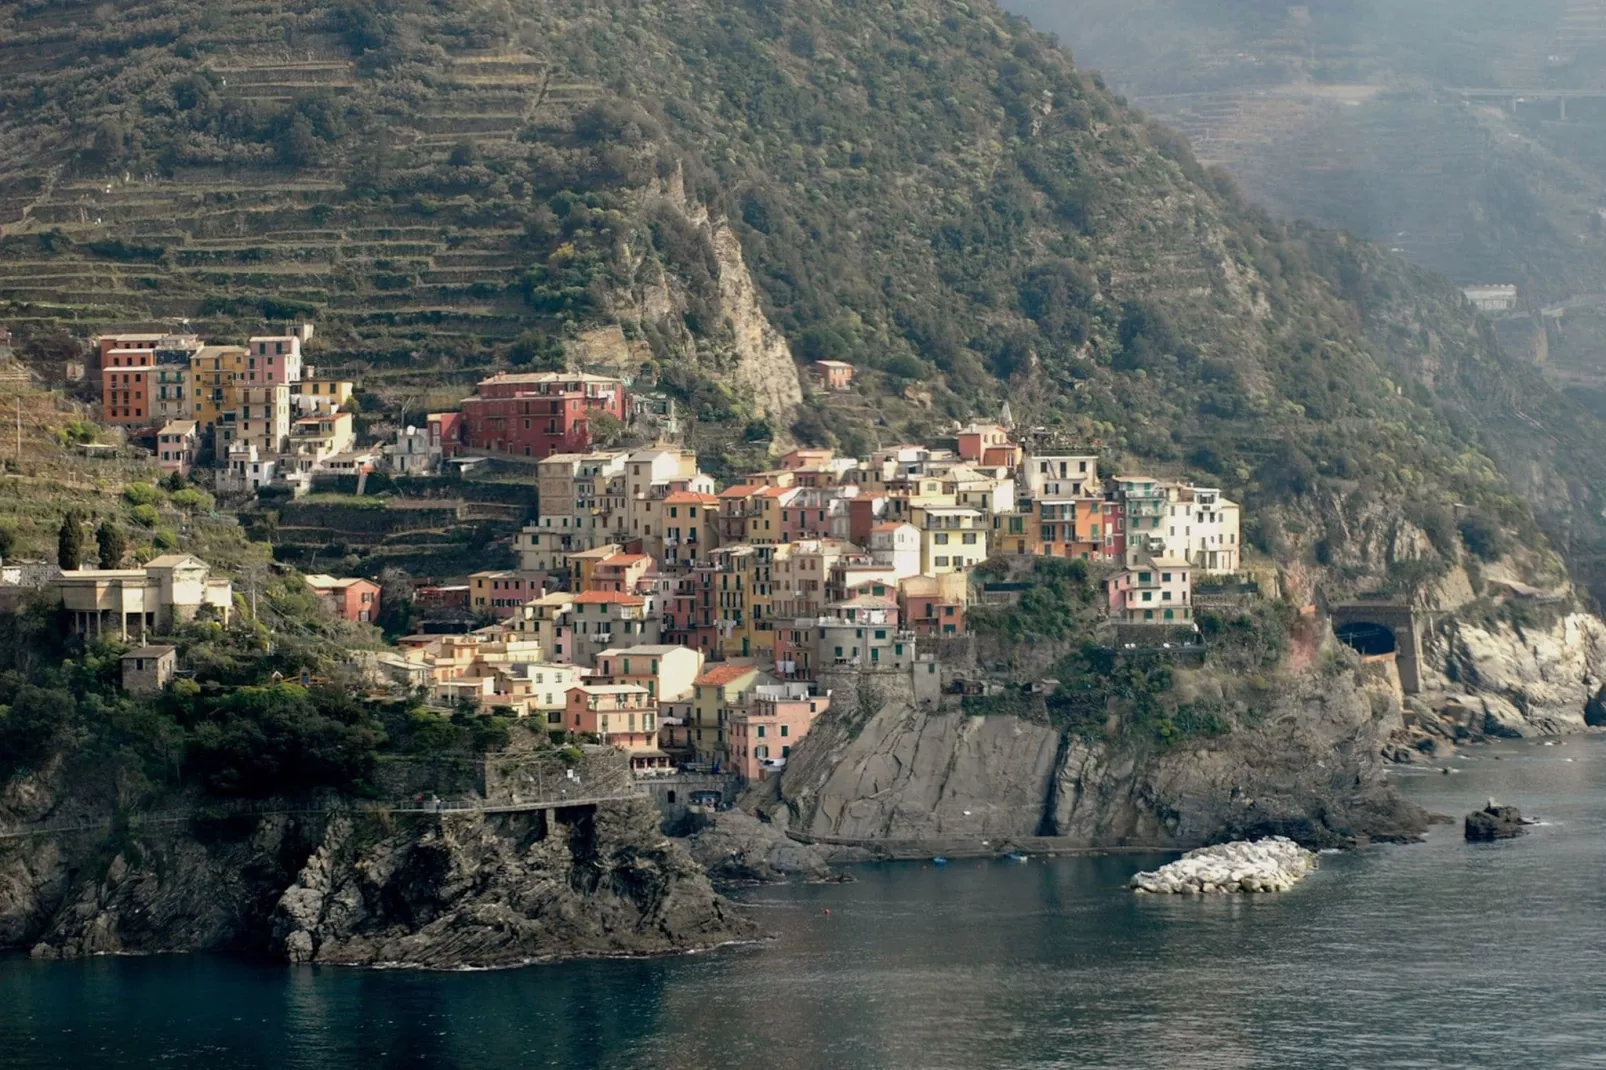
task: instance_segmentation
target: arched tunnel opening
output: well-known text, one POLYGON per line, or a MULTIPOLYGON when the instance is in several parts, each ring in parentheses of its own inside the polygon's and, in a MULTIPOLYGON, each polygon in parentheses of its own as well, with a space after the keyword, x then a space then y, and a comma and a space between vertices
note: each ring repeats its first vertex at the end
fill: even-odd
POLYGON ((1393 631, 1387 627, 1379 624, 1364 621, 1342 624, 1336 630, 1336 637, 1364 656, 1370 656, 1390 654, 1398 652, 1398 645, 1393 631))

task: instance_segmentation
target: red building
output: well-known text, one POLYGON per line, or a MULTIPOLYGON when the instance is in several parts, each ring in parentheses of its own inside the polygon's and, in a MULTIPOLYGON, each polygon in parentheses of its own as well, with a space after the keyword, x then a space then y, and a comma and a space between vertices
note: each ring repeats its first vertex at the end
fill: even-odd
POLYGON ((591 418, 602 412, 622 422, 626 419, 627 399, 621 379, 579 373, 551 372, 547 373, 500 373, 479 383, 476 395, 462 402, 462 441, 471 449, 544 459, 558 453, 586 453, 592 446, 591 418))
POLYGON ((102 382, 103 422, 111 425, 126 426, 143 426, 152 423, 150 380, 154 371, 155 355, 153 349, 113 349, 102 353, 102 382))
POLYGON ((380 609, 381 588, 371 581, 359 578, 339 578, 318 574, 305 577, 307 584, 336 615, 347 621, 369 623, 377 620, 380 609))
POLYGON ((677 580, 674 592, 663 601, 662 622, 662 641, 667 644, 684 646, 710 655, 716 648, 719 632, 715 569, 699 566, 677 580))

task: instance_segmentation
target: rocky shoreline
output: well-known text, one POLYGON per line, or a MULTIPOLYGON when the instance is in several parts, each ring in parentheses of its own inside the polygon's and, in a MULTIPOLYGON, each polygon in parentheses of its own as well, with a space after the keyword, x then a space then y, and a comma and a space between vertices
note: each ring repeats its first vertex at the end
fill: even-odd
POLYGON ((1289 890, 1316 868, 1317 855, 1285 837, 1272 837, 1254 842, 1242 841, 1197 849, 1189 852, 1180 859, 1157 870, 1137 873, 1129 882, 1129 887, 1138 894, 1192 894, 1281 892, 1289 890))
POLYGON ((550 818, 540 814, 420 816, 391 821, 339 816, 257 818, 199 825, 132 829, 114 842, 98 834, 52 835, 0 844, 0 946, 26 949, 38 959, 227 949, 293 963, 450 969, 498 968, 575 958, 635 957, 700 951, 757 938, 759 928, 719 894, 682 844, 661 834, 656 809, 643 799, 550 818))

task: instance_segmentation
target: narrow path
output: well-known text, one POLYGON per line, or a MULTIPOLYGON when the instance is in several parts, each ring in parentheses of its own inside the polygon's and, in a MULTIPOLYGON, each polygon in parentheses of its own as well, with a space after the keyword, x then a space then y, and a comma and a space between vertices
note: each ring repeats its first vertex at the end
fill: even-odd
MULTIPOLYGON (((132 828, 160 825, 184 824, 194 820, 224 820, 237 817, 350 814, 355 815, 388 814, 484 815, 518 813, 583 806, 648 797, 644 789, 633 784, 588 791, 582 788, 574 795, 553 794, 539 799, 500 803, 481 800, 428 800, 421 803, 415 800, 389 804, 332 804, 321 806, 287 806, 281 803, 249 804, 223 804, 127 816, 127 825, 132 828)), ((61 833, 111 830, 118 822, 111 818, 88 823, 52 822, 31 823, 0 830, 0 841, 61 833)))

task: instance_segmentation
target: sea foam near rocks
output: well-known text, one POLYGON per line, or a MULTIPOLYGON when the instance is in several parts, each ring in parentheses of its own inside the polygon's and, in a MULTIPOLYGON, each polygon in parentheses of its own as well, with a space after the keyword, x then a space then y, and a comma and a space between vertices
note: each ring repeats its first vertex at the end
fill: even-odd
POLYGON ((1158 870, 1138 873, 1128 883, 1135 892, 1154 894, 1189 894, 1231 892, 1263 892, 1286 891, 1316 868, 1317 855, 1285 837, 1273 837, 1256 841, 1241 841, 1196 849, 1158 870))

